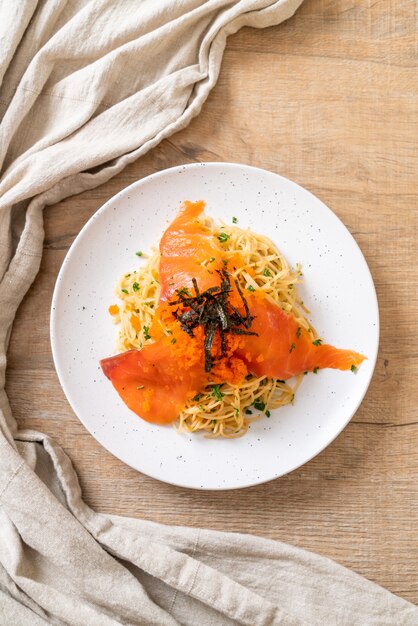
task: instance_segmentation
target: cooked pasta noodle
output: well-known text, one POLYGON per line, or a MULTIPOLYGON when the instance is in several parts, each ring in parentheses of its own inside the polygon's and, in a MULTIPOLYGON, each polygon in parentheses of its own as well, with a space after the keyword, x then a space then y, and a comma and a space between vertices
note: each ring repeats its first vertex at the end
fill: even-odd
MULTIPOLYGON (((265 376, 259 377, 248 375, 241 385, 208 383, 205 389, 185 406, 174 425, 178 431, 192 433, 204 430, 208 437, 237 437, 246 433, 252 421, 264 415, 270 416, 270 410, 291 403, 303 376, 299 376, 293 383, 273 379, 265 376)), ((242 288, 253 290, 262 290, 266 296, 278 304, 288 313, 293 313, 300 326, 311 330, 314 340, 317 336, 304 314, 308 312, 297 292, 296 285, 301 282, 302 273, 298 265, 294 271, 285 258, 268 238, 233 225, 221 224, 221 231, 229 235, 223 246, 224 257, 231 260, 228 270, 233 278, 238 280, 242 288), (238 253, 242 262, 236 268, 233 262, 238 253)), ((159 300, 160 286, 158 281, 159 253, 155 248, 142 267, 121 277, 116 288, 116 294, 122 302, 119 306, 114 305, 109 309, 118 327, 117 350, 142 349, 144 344, 152 342, 148 332, 152 324, 159 300)), ((219 227, 207 216, 198 220, 214 232, 219 232, 219 227)))

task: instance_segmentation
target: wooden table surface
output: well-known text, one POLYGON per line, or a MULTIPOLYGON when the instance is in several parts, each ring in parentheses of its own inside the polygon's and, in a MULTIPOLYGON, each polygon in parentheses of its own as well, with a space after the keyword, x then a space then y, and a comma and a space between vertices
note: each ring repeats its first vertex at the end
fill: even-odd
POLYGON ((160 522, 258 534, 301 546, 332 558, 407 599, 418 603, 418 547, 417 282, 417 198, 418 136, 417 23, 418 11, 415 0, 306 0, 296 16, 285 24, 262 31, 244 29, 228 41, 219 81, 200 114, 185 131, 176 134, 102 187, 71 198, 45 210, 46 234, 42 269, 18 313, 11 341, 7 382, 12 408, 21 425, 51 434, 69 454, 78 473, 87 503, 99 511, 140 517, 160 522), (323 453, 303 467, 268 484, 233 492, 198 492, 165 485, 131 470, 103 449, 83 427, 70 408, 58 382, 51 357, 48 322, 52 290, 64 256, 81 227, 106 200, 137 179, 164 168, 193 161, 239 161, 278 172, 311 190, 335 211, 356 238, 368 262, 376 285, 381 313, 381 343, 375 375, 364 402, 344 432, 323 453))

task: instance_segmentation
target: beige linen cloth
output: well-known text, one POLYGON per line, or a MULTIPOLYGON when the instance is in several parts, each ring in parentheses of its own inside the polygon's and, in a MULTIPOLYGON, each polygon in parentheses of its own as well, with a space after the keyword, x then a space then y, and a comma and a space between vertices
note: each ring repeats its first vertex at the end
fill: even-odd
POLYGON ((83 502, 76 474, 65 452, 43 433, 17 429, 4 389, 7 345, 16 309, 38 271, 43 241, 42 211, 45 206, 104 182, 166 137, 183 127, 197 114, 217 78, 227 36, 245 25, 261 28, 284 21, 292 15, 302 0, 0 0, 1 158, 0 213, 0 624, 7 626, 37 626, 43 624, 94 626, 122 624, 198 626, 244 624, 248 626, 382 625, 418 625, 418 610, 412 605, 329 560, 280 543, 249 536, 183 528, 173 528, 139 520, 97 514, 83 502))

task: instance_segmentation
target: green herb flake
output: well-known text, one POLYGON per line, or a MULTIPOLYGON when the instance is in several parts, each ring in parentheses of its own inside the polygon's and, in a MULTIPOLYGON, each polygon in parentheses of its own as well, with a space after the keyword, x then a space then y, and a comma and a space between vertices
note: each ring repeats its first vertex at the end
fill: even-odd
POLYGON ((306 375, 309 373, 306 371, 304 371, 303 374, 306 375))
POLYGON ((266 409, 265 414, 268 419, 271 415, 271 412, 268 410, 267 411, 266 409))
POLYGON ((238 223, 238 218, 234 216, 232 217, 232 221, 234 224, 238 223))
POLYGON ((255 288, 251 285, 249 285, 247 289, 249 290, 247 291, 254 292, 255 290, 255 288))
POLYGON ((237 417, 239 415, 239 411, 238 408, 234 407, 234 415, 237 417))
POLYGON ((127 289, 123 288, 122 287, 121 291, 126 294, 128 295, 129 293, 127 289))
POLYGON ((313 370, 313 373, 316 374, 317 374, 317 373, 319 369, 319 367, 315 367, 313 370))
POLYGON ((144 339, 146 340, 151 339, 151 336, 149 334, 149 327, 147 326, 143 326, 144 339))
POLYGON ((129 273, 125 275, 125 278, 128 278, 132 275, 129 273))
POLYGON ((245 412, 245 414, 250 415, 252 415, 252 411, 250 409, 246 409, 245 412))
POLYGON ((209 260, 209 263, 211 263, 215 261, 215 257, 211 257, 209 260))
POLYGON ((266 277, 270 277, 271 275, 271 274, 268 268, 265 268, 263 272, 263 275, 266 277))
POLYGON ((173 337, 171 340, 171 343, 174 344, 176 343, 177 339, 173 337))
POLYGON ((219 233, 217 237, 218 239, 221 243, 225 243, 230 237, 230 235, 226 233, 222 232, 220 233, 219 233))
POLYGON ((301 327, 298 327, 296 333, 297 338, 300 338, 301 336, 301 327))
POLYGON ((192 297, 192 295, 188 289, 184 287, 180 288, 182 289, 177 290, 177 294, 179 295, 183 295, 182 294, 189 296, 187 297, 192 297))
POLYGON ((216 425, 217 421, 218 420, 212 420, 212 424, 215 425, 216 425))
POLYGON ((136 254, 136 256, 140 257, 144 254, 143 253, 142 251, 138 251, 134 254, 136 254))
POLYGON ((353 364, 352 364, 350 370, 351 368, 351 370, 354 374, 357 370, 357 367, 353 364))
POLYGON ((196 395, 192 398, 192 401, 197 402, 203 397, 203 394, 200 393, 196 395))
POLYGON ((277 380, 278 384, 279 383, 285 384, 285 380, 277 380))
POLYGON ((257 400, 253 402, 253 405, 256 410, 264 411, 266 406, 264 402, 257 400))
POLYGON ((218 384, 216 385, 214 385, 211 392, 211 396, 215 397, 218 401, 221 401, 225 394, 220 390, 220 385, 218 384))
POLYGON ((317 339, 311 343, 313 343, 313 345, 318 346, 320 346, 322 343, 322 339, 317 339))
POLYGON ((136 282, 134 282, 132 286, 133 291, 136 292, 139 290, 139 284, 136 282))
POLYGON ((293 353, 292 352, 296 347, 295 343, 292 343, 289 349, 289 353, 293 353))

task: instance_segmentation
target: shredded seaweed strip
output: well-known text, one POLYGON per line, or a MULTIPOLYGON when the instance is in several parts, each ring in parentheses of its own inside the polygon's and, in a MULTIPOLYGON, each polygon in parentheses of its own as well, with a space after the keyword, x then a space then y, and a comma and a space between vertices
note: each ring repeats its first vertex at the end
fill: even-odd
POLYGON ((250 313, 249 307, 238 281, 234 281, 245 310, 245 315, 241 314, 228 300, 228 296, 231 291, 231 285, 230 276, 226 269, 217 270, 220 277, 220 285, 212 287, 202 292, 199 289, 196 279, 192 279, 195 295, 190 294, 187 289, 180 289, 176 291, 178 299, 169 303, 171 307, 179 304, 179 308, 173 311, 173 315, 179 323, 182 330, 192 337, 194 336, 193 331, 197 326, 203 326, 205 337, 204 343, 205 365, 205 371, 210 372, 212 368, 214 359, 211 352, 216 334, 219 331, 221 342, 221 355, 226 356, 226 335, 230 333, 236 335, 258 335, 248 329, 252 326, 253 317, 250 313))

